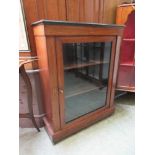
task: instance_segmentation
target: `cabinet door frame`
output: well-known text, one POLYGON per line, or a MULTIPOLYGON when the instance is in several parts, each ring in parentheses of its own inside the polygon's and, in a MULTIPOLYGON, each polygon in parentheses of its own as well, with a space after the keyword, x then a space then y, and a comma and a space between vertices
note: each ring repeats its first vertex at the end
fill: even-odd
POLYGON ((115 57, 116 47, 116 36, 68 36, 66 37, 56 37, 56 51, 57 67, 58 71, 57 73, 58 81, 59 103, 60 117, 60 121, 61 127, 62 129, 67 128, 68 128, 85 120, 86 119, 91 119, 92 116, 102 112, 104 113, 104 111, 112 106, 114 106, 110 104, 111 92, 113 85, 113 73, 115 57), (107 93, 106 104, 105 106, 87 114, 67 123, 65 123, 65 119, 64 102, 64 73, 63 54, 63 43, 72 43, 74 42, 78 43, 95 42, 112 42, 111 53, 109 70, 108 77, 109 77, 108 82, 108 88, 107 93))

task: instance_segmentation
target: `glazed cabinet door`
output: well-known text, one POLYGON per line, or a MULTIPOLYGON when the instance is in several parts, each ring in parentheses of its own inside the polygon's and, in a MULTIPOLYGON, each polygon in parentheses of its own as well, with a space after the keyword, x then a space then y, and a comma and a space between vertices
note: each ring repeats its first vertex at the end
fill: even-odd
POLYGON ((110 95, 112 84, 112 77, 113 71, 115 50, 116 38, 114 37, 90 37, 84 36, 86 37, 60 37, 56 39, 56 46, 58 74, 59 96, 59 101, 61 121, 61 126, 62 128, 75 123, 82 120, 87 118, 91 113, 95 113, 99 110, 108 108, 110 105, 110 95))

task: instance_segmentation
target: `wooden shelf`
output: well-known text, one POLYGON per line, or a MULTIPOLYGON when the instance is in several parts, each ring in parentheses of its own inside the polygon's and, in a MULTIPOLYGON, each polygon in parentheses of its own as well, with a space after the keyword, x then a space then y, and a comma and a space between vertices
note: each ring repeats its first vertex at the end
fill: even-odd
POLYGON ((126 61, 128 62, 120 63, 120 66, 135 66, 135 62, 133 61, 126 61))
MULTIPOLYGON (((65 98, 69 98, 75 96, 82 94, 87 93, 91 91, 93 91, 101 88, 99 87, 96 87, 89 89, 81 91, 82 90, 75 92, 77 93, 75 93, 65 96, 65 98)), ((103 87, 104 86, 100 87, 103 88, 103 87)))
POLYGON ((115 90, 122 91, 135 92, 135 87, 127 86, 119 86, 118 88, 117 86, 115 90))
POLYGON ((102 61, 104 62, 98 61, 90 60, 92 61, 86 62, 82 62, 78 64, 67 64, 64 66, 64 70, 67 70, 72 69, 85 67, 97 65, 106 63, 110 63, 107 61, 102 61))
POLYGON ((127 38, 129 39, 125 38, 124 37, 123 41, 131 41, 132 42, 133 41, 134 43, 135 39, 136 38, 129 38, 131 39, 127 38))

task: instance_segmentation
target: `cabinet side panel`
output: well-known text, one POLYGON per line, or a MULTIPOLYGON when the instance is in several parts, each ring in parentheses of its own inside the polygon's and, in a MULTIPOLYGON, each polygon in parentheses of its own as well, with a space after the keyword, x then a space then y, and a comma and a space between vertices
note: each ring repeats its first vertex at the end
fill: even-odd
POLYGON ((107 99, 108 106, 110 102, 110 107, 111 106, 113 106, 113 100, 111 103, 110 100, 110 95, 113 89, 113 77, 114 73, 113 70, 115 65, 115 61, 116 47, 116 39, 115 37, 112 43, 111 54, 110 67, 109 72, 108 87, 108 91, 107 96, 108 94, 107 99))
POLYGON ((120 50, 121 40, 122 36, 117 36, 116 50, 114 63, 113 78, 112 82, 113 80, 112 84, 111 95, 110 105, 112 105, 114 101, 115 90, 117 77, 118 71, 119 60, 120 50))
POLYGON ((52 119, 52 112, 50 104, 50 90, 49 86, 48 82, 49 84, 49 79, 48 66, 47 61, 46 46, 45 37, 35 37, 37 51, 38 59, 40 60, 38 60, 40 72, 41 81, 42 85, 43 98, 44 98, 43 102, 44 108, 46 115, 47 118, 49 122, 52 122, 51 117, 52 119))
POLYGON ((50 95, 51 95, 52 114, 53 128, 54 131, 56 131, 60 129, 60 112, 58 93, 58 85, 57 68, 56 51, 55 45, 56 43, 55 38, 51 37, 46 37, 47 53, 48 65, 49 79, 49 83, 51 91, 50 95))
MULTIPOLYGON (((37 37, 36 35, 35 39, 36 43, 37 53, 39 60, 40 76, 41 78, 44 102, 43 104, 46 115, 47 120, 52 127, 54 131, 58 130, 59 128, 59 115, 58 118, 56 117, 59 113, 59 109, 55 107, 56 103, 58 106, 57 97, 58 95, 56 89, 57 91, 57 81, 53 82, 56 78, 54 75, 56 75, 54 71, 55 70, 55 66, 54 64, 52 69, 51 67, 52 67, 49 61, 50 61, 49 58, 50 56, 53 57, 52 55, 55 51, 52 50, 50 45, 49 47, 48 44, 47 38, 46 38, 43 36, 37 37), (51 76, 51 71, 53 70, 53 76, 51 76), (51 83, 54 82, 54 85, 51 83), (54 114, 57 113, 57 115, 54 114)), ((55 63, 54 61, 53 63, 55 63)))

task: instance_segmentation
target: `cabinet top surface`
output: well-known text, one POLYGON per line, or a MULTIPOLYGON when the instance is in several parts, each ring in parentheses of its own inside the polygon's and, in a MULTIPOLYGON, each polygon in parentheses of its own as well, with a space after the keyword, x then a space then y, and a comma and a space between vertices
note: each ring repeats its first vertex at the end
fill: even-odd
POLYGON ((32 23, 32 26, 41 25, 39 24, 50 25, 60 25, 75 26, 90 26, 97 27, 112 28, 110 27, 118 28, 122 28, 125 26, 123 25, 109 24, 92 23, 78 22, 63 21, 49 20, 41 19, 43 20, 40 20, 36 22, 32 23))

